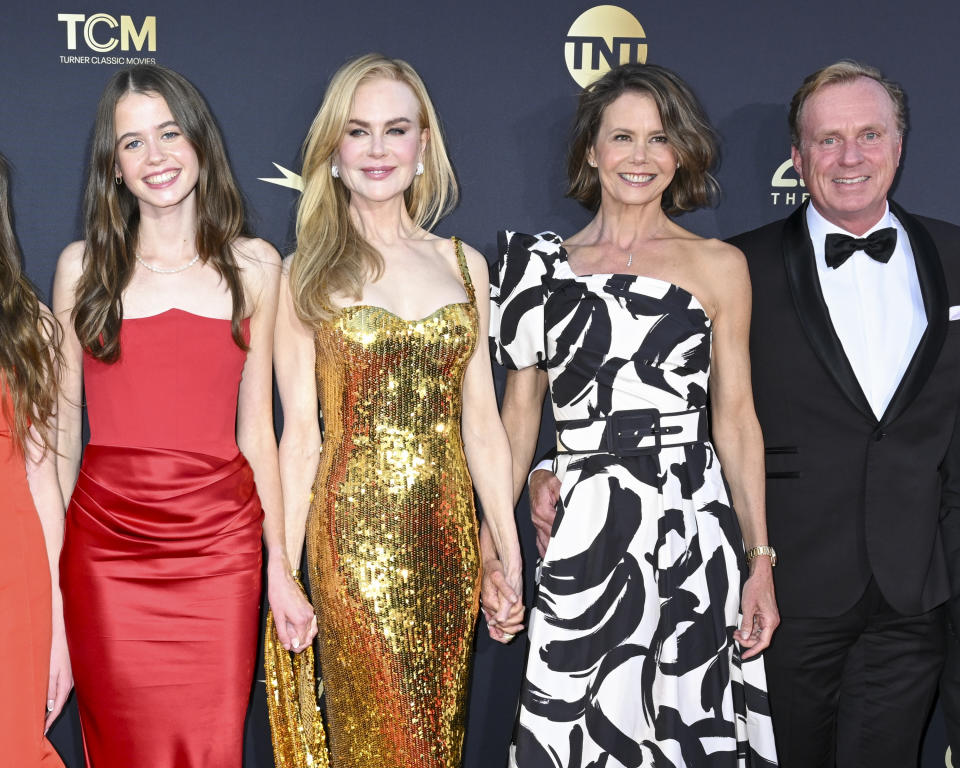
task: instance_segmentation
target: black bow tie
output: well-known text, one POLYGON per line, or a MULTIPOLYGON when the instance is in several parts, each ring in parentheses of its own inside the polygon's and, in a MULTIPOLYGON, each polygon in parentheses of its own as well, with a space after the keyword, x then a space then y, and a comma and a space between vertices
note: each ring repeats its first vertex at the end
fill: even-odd
POLYGON ((897 240, 897 231, 892 226, 875 231, 865 238, 855 238, 847 235, 835 233, 826 235, 825 244, 825 259, 827 266, 836 269, 846 261, 854 252, 862 250, 873 259, 882 263, 888 262, 894 250, 897 240))

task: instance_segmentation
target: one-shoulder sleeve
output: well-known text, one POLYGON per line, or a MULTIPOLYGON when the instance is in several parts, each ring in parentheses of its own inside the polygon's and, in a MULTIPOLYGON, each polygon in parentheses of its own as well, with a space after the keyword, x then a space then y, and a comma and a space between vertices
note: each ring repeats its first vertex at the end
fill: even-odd
POLYGON ((548 263, 559 248, 559 238, 552 233, 530 235, 502 230, 498 235, 500 259, 491 277, 491 308, 490 329, 491 355, 506 368, 518 370, 535 365, 545 368, 544 323, 544 306, 547 296, 546 279, 552 270, 548 263))

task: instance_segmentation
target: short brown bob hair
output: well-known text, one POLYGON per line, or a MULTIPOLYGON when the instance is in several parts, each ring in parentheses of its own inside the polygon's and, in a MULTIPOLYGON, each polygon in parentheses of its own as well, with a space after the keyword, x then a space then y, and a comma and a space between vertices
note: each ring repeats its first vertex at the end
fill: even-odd
POLYGON ((788 119, 791 135, 791 144, 799 149, 801 145, 799 124, 802 116, 802 109, 808 99, 826 86, 850 83, 860 78, 868 78, 880 84, 892 101, 898 130, 901 137, 907 132, 907 110, 905 93, 898 84, 885 78, 879 69, 853 60, 845 59, 827 66, 809 75, 792 98, 788 119))
POLYGON ((597 171, 587 163, 589 149, 595 145, 604 110, 625 92, 639 92, 650 96, 657 106, 665 133, 678 159, 680 165, 662 200, 662 206, 666 213, 673 215, 713 204, 719 192, 719 186, 711 173, 718 156, 716 137, 702 107, 690 88, 678 75, 664 67, 651 64, 627 63, 614 68, 584 89, 579 99, 568 157, 568 195, 595 212, 601 203, 601 190, 597 171))

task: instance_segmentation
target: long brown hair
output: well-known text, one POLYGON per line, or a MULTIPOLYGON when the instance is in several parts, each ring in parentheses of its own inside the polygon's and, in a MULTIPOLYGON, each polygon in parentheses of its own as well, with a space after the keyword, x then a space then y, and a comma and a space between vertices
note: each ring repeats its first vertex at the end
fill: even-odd
POLYGON ((597 211, 601 201, 601 189, 597 170, 587 163, 589 150, 594 146, 605 109, 624 93, 635 92, 646 94, 653 99, 658 109, 664 132, 680 164, 671 183, 662 196, 662 207, 667 214, 673 215, 713 204, 719 192, 719 186, 710 172, 717 160, 717 144, 714 132, 702 107, 690 88, 677 74, 660 65, 629 63, 614 68, 584 89, 579 99, 568 157, 568 196, 577 200, 591 211, 597 211))
POLYGON ((363 237, 354 224, 349 211, 350 191, 331 175, 331 159, 343 137, 357 88, 364 83, 380 78, 401 82, 410 87, 419 102, 418 126, 429 129, 429 137, 423 156, 424 174, 416 177, 405 193, 406 208, 416 226, 429 230, 457 204, 458 192, 455 175, 447 155, 439 121, 422 79, 407 62, 375 54, 369 54, 347 61, 333 76, 304 143, 302 173, 304 188, 298 206, 296 230, 297 246, 291 267, 291 288, 294 305, 300 320, 314 327, 331 313, 330 297, 339 292, 360 299, 365 282, 378 279, 383 269, 383 258, 363 237))
POLYGON ((125 186, 115 184, 116 131, 114 122, 117 102, 129 92, 163 97, 181 130, 198 155, 199 171, 196 194, 197 214, 196 248, 202 262, 214 266, 232 294, 232 336, 237 345, 246 349, 241 325, 246 309, 243 285, 232 247, 234 240, 248 233, 243 198, 231 172, 221 135, 207 104, 194 86, 178 73, 157 65, 139 65, 118 71, 109 81, 99 103, 93 135, 90 164, 84 199, 85 243, 83 271, 77 285, 73 319, 80 345, 97 359, 113 363, 119 356, 119 334, 123 313, 121 294, 133 275, 139 220, 138 200, 125 186))
POLYGON ((12 223, 12 208, 9 195, 9 173, 6 161, 0 155, 0 375, 11 397, 3 397, 3 413, 12 429, 14 441, 21 453, 25 451, 32 426, 42 442, 44 450, 55 445, 54 424, 58 391, 57 374, 59 355, 60 327, 52 315, 42 310, 35 291, 23 271, 12 223))

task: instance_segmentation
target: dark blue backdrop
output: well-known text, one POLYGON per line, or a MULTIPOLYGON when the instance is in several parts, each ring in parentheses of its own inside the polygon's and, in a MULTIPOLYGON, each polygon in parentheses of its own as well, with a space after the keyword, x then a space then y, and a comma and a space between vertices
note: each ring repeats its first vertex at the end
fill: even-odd
MULTIPOLYGON (((272 163, 297 171, 300 144, 332 72, 349 56, 373 50, 408 59, 426 80, 442 118, 462 187, 462 205, 439 228, 459 235, 494 259, 495 230, 504 227, 533 231, 550 228, 569 235, 586 221, 585 211, 563 197, 563 153, 578 88, 565 63, 565 43, 571 24, 594 3, 548 0, 419 3, 219 0, 138 0, 93 2, 37 1, 5 5, 0 26, 0 149, 13 162, 16 223, 29 273, 47 297, 58 252, 80 234, 79 208, 89 136, 97 98, 112 70, 129 60, 149 59, 181 71, 204 92, 220 122, 258 233, 285 252, 291 248, 294 191, 257 179, 280 176, 272 163)), ((956 221, 957 126, 960 115, 955 86, 960 70, 953 43, 960 21, 960 3, 920 0, 909 7, 893 0, 787 3, 751 0, 729 3, 674 0, 670 3, 623 2, 637 23, 611 30, 602 11, 590 16, 611 47, 615 34, 633 38, 622 50, 645 50, 647 60, 673 67, 695 87, 721 135, 723 200, 716 209, 686 216, 684 225, 702 234, 727 236, 784 215, 803 195, 792 172, 776 173, 789 154, 785 104, 806 73, 841 57, 854 57, 876 64, 902 83, 909 95, 911 126, 895 197, 909 209, 956 221)), ((509 738, 524 650, 521 641, 502 649, 482 637, 478 640, 466 752, 467 768, 502 765, 509 738)), ((247 768, 272 767, 261 683, 257 684, 247 730, 247 768)), ((82 765, 73 705, 52 733, 70 768, 82 765)), ((945 765, 943 728, 936 714, 924 750, 924 768, 945 765)), ((518 513, 526 551, 532 553, 533 539, 524 502, 518 513)))

